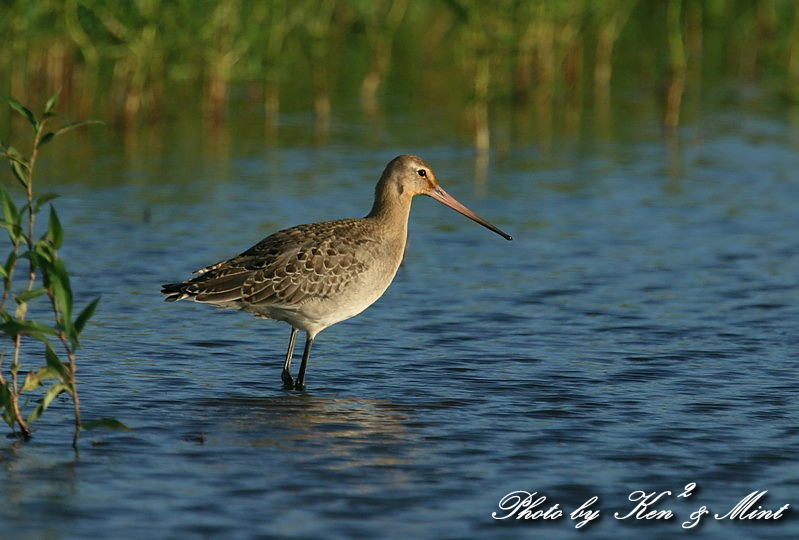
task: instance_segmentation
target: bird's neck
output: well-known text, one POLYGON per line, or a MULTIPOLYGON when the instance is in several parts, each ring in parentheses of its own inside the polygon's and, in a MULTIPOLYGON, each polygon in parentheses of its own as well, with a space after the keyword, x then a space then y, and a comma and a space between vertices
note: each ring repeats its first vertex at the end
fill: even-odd
POLYGON ((371 211, 363 220, 371 224, 370 228, 378 241, 384 254, 383 264, 391 269, 391 279, 403 260, 407 241, 409 211, 410 213, 410 197, 405 201, 398 198, 393 201, 387 201, 377 196, 371 211))
POLYGON ((407 230, 407 225, 411 204, 411 196, 405 196, 394 194, 377 193, 372 209, 366 217, 376 222, 380 223, 383 228, 398 232, 403 232, 407 230))

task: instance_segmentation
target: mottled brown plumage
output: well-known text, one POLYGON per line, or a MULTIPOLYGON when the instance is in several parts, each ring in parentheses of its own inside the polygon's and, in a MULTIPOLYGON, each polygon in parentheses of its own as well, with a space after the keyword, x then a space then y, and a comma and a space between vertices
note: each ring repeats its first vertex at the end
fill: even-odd
POLYGON ((370 213, 364 218, 336 220, 298 226, 276 232, 240 255, 196 271, 197 276, 187 281, 163 285, 162 290, 166 301, 188 299, 225 308, 239 309, 261 317, 288 322, 293 328, 281 378, 287 387, 302 389, 311 345, 317 333, 331 325, 360 313, 380 297, 392 281, 402 259, 407 238, 407 224, 412 196, 419 194, 428 195, 505 237, 510 237, 457 202, 438 185, 430 167, 417 156, 401 155, 388 164, 376 187, 374 204, 370 213), (297 330, 305 330, 307 337, 303 359, 296 382, 291 378, 290 365, 297 330))
MULTIPOLYGON (((340 220, 299 226, 274 233, 237 257, 196 271, 198 277, 179 285, 182 298, 190 297, 198 302, 219 303, 241 303, 240 308, 258 314, 258 305, 298 306, 310 298, 327 298, 340 292, 347 282, 353 279, 364 270, 365 264, 352 253, 351 245, 342 241, 348 232, 364 229, 363 222, 355 219, 340 220)), ((361 244, 367 246, 375 239, 376 235, 361 235, 361 244)))

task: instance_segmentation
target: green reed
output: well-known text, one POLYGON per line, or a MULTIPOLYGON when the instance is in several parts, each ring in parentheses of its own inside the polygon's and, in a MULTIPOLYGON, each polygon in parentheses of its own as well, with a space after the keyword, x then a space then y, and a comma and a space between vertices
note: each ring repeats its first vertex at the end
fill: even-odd
POLYGON ((695 91, 709 80, 766 80, 778 95, 794 100, 799 93, 799 5, 791 0, 499 0, 490 3, 471 0, 437 0, 414 2, 407 0, 204 0, 148 0, 136 2, 97 0, 42 0, 35 2, 4 2, 0 9, 0 92, 43 99, 50 88, 61 87, 77 115, 98 114, 125 127, 173 113, 176 103, 215 121, 224 121, 233 88, 244 88, 243 98, 262 107, 268 128, 275 129, 280 109, 310 110, 323 128, 335 108, 359 100, 365 112, 375 114, 386 100, 399 96, 419 108, 459 106, 473 127, 475 147, 488 147, 489 110, 495 105, 535 109, 538 120, 547 123, 552 110, 565 110, 567 122, 575 123, 588 108, 601 114, 609 107, 618 84, 640 86, 642 98, 660 102, 665 126, 679 124, 683 93, 695 91))
MULTIPOLYGON (((36 216, 57 196, 50 193, 38 195, 34 188, 34 174, 40 151, 44 145, 71 130, 96 121, 60 122, 55 110, 58 93, 48 99, 40 118, 14 98, 6 97, 8 105, 25 119, 32 129, 32 141, 29 154, 25 156, 14 147, 0 142, 0 155, 7 159, 13 177, 24 192, 24 204, 17 205, 6 188, 0 183, 1 226, 7 231, 10 244, 4 263, 0 267, 0 277, 3 281, 3 291, 0 300, 0 333, 6 340, 6 348, 0 350, 0 413, 7 424, 26 438, 32 434, 31 426, 59 394, 66 393, 72 398, 75 427, 73 441, 75 448, 82 425, 76 379, 76 352, 80 346, 80 335, 99 303, 99 297, 89 302, 77 314, 68 272, 58 253, 63 241, 64 232, 54 206, 49 204, 49 218, 45 232, 37 238, 35 234, 36 216), (43 344, 44 366, 26 372, 23 380, 23 351, 32 345, 30 338, 43 344), (46 299, 52 318, 47 324, 27 317, 31 302, 46 299), (40 389, 41 393, 37 404, 27 415, 23 414, 29 396, 40 389), (10 357, 7 368, 2 361, 10 357)), ((85 424, 89 427, 125 427, 111 418, 85 424)))

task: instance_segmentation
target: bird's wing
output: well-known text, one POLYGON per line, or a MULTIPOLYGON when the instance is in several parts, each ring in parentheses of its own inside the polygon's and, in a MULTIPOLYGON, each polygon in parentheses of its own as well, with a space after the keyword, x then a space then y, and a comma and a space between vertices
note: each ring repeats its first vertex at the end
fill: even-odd
POLYGON ((189 282, 197 301, 213 303, 239 301, 248 304, 282 306, 286 307, 297 306, 312 298, 325 298, 340 291, 365 268, 365 263, 356 257, 348 229, 357 225, 357 220, 338 220, 331 222, 304 225, 280 231, 266 238, 248 250, 236 257, 199 270, 197 276, 189 282))

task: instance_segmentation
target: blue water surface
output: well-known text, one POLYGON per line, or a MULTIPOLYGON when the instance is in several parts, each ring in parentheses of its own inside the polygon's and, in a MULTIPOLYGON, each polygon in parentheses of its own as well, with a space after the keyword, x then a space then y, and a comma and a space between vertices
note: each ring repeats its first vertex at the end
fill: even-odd
POLYGON ((257 139, 235 140, 216 154, 216 144, 177 137, 157 149, 121 152, 112 140, 83 166, 86 182, 63 177, 54 161, 43 164, 48 189, 63 194, 57 202, 66 233, 64 250, 79 305, 102 293, 102 303, 86 332, 79 355, 80 396, 84 418, 117 417, 133 431, 84 431, 76 454, 69 447, 71 403, 62 396, 40 420, 31 441, 0 441, 0 536, 17 539, 153 538, 391 538, 679 538, 797 538, 799 494, 799 233, 799 131, 780 115, 711 111, 669 137, 655 123, 623 127, 612 137, 556 136, 550 145, 514 145, 492 155, 484 175, 474 169, 473 153, 464 144, 384 128, 378 144, 356 137, 364 127, 334 123, 326 144, 266 144, 257 139), (282 390, 279 374, 289 334, 288 326, 187 302, 164 304, 158 292, 161 283, 183 279, 198 267, 232 256, 279 228, 305 222, 366 214, 374 184, 387 160, 404 151, 422 154, 450 193, 515 237, 510 243, 423 196, 414 202, 406 261, 385 296, 360 316, 325 330, 315 342, 305 393, 282 390), (563 510, 559 519, 498 519, 502 498, 517 490, 547 497, 537 508, 563 510), (750 510, 789 507, 778 520, 719 519, 752 492, 768 490, 750 510), (633 511, 636 491, 665 495, 648 510, 671 511, 671 519, 616 519, 633 511), (569 514, 595 495, 599 517, 579 529, 569 514), (703 505, 710 511, 691 532, 681 527, 703 505), (691 497, 677 497, 693 482, 691 497))

